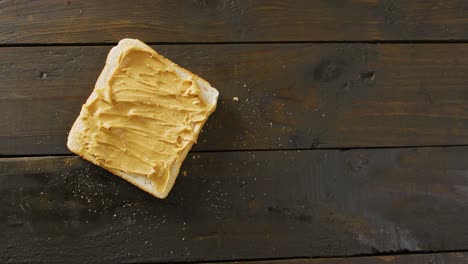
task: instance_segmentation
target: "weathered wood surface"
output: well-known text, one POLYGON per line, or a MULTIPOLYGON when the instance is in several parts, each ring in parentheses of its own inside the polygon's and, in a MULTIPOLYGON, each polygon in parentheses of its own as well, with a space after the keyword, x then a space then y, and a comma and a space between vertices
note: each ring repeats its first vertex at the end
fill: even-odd
POLYGON ((237 0, 209 1, 203 0, 185 1, 119 0, 84 1, 76 0, 43 0, 39 1, 17 0, 2 0, 0 4, 0 43, 6 44, 43 43, 92 43, 115 42, 124 37, 138 38, 150 42, 231 42, 254 41, 351 41, 376 40, 468 40, 468 21, 466 17, 468 2, 461 0, 440 1, 436 0, 390 1, 365 0, 339 1, 310 1, 306 0, 286 1, 279 0, 257 1, 241 1, 237 0))
MULTIPOLYGON (((283 149, 336 148, 390 146, 457 145, 468 144, 468 44, 462 44, 291 44, 245 44, 241 45, 197 45, 153 46, 160 52, 210 81, 221 92, 218 108, 208 123, 195 150, 283 149), (232 100, 238 96, 239 102, 232 100)), ((67 134, 83 103, 90 93, 101 70, 110 47, 29 47, 25 48, 0 48, 0 55, 0 151, 1 155, 58 154, 69 153, 65 145, 67 134)))
MULTIPOLYGON (((358 257, 346 258, 329 258, 307 259, 290 259, 280 260, 258 261, 238 261, 237 264, 264 264, 268 263, 275 264, 401 264, 405 263, 418 264, 441 264, 464 263, 468 263, 468 253, 464 252, 459 253, 446 253, 424 254, 401 255, 381 256, 358 257)), ((218 262, 222 264, 226 262, 218 262)))
POLYGON ((158 200, 114 176, 76 157, 0 158, 0 261, 91 262, 132 262, 220 260, 328 256, 343 256, 392 252, 464 250, 468 244, 468 162, 468 147, 432 148, 383 149, 342 151, 336 150, 231 152, 190 154, 182 169, 189 175, 180 177, 168 199, 158 200))

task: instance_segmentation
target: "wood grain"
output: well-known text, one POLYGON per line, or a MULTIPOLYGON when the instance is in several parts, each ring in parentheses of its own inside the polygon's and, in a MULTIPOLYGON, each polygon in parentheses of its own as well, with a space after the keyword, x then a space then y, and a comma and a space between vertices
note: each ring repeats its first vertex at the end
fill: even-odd
MULTIPOLYGON (((360 147, 451 145, 460 145, 468 143, 468 44, 387 44, 383 45, 365 44, 245 44, 241 45, 169 45, 153 46, 158 51, 211 82, 221 93, 217 111, 209 120, 195 150, 346 148, 360 147), (232 101, 237 96, 239 101, 232 101)), ((69 153, 65 145, 67 134, 81 107, 92 90, 110 47, 30 47, 26 48, 0 48, 0 78, 0 151, 1 155, 60 154, 69 153)))
MULTIPOLYGON (((308 259, 289 259, 279 260, 257 261, 237 261, 238 264, 264 264, 268 263, 275 264, 356 264, 399 264, 403 263, 422 264, 426 264, 435 263, 440 264, 463 263, 468 263, 468 253, 464 252, 460 253, 446 253, 424 254, 393 255, 385 256, 354 257, 349 258, 330 258, 308 259)), ((222 264, 227 262, 218 262, 222 264)))
POLYGON ((466 250, 468 243, 468 177, 468 147, 439 147, 339 151, 335 150, 230 152, 190 154, 182 169, 188 176, 180 176, 170 196, 165 200, 158 200, 118 178, 76 157, 4 158, 0 160, 0 260, 15 262, 135 262, 220 260, 331 256, 346 256, 360 254, 377 254, 405 252, 466 250))
POLYGON ((439 1, 435 0, 398 0, 394 1, 356 0, 310 1, 306 0, 284 1, 280 0, 254 1, 225 0, 221 1, 192 0, 164 1, 142 0, 138 1, 125 0, 121 1, 103 0, 99 1, 79 0, 43 0, 39 1, 19 0, 2 0, 0 4, 0 44, 52 43, 113 43, 125 37, 137 38, 149 42, 233 42, 256 41, 351 41, 376 40, 468 40, 468 20, 466 20, 467 2, 462 0, 439 1))

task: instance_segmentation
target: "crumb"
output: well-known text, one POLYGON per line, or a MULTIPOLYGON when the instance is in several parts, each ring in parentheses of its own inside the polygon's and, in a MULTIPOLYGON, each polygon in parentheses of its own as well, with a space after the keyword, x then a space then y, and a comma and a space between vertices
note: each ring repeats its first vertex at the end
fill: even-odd
POLYGON ((235 102, 239 101, 239 98, 238 97, 233 97, 233 101, 237 101, 235 102))
POLYGON ((187 176, 187 172, 185 171, 182 172, 183 176, 187 176))

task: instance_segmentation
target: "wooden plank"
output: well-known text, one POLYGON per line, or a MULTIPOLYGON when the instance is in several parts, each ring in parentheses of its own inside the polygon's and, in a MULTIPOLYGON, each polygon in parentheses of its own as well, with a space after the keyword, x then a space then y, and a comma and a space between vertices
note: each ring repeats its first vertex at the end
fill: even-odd
POLYGON ((158 200, 118 178, 76 157, 4 158, 0 160, 0 260, 16 262, 127 262, 187 261, 332 256, 346 256, 360 254, 377 254, 420 251, 443 251, 466 250, 468 245, 468 162, 468 147, 432 148, 368 149, 344 151, 334 150, 229 152, 190 154, 182 169, 188 176, 179 178, 170 196, 165 200, 158 200))
POLYGON ((255 41, 351 41, 374 40, 466 40, 468 36, 468 22, 466 18, 467 2, 462 0, 439 1, 435 0, 391 1, 363 0, 339 1, 310 1, 306 0, 286 1, 279 0, 257 1, 207 1, 203 0, 191 1, 161 1, 145 0, 135 1, 125 0, 121 1, 103 0, 99 1, 73 0, 45 0, 39 1, 17 0, 5 0, 0 2, 0 44, 50 43, 111 43, 125 37, 139 38, 151 42, 232 42, 255 41))
MULTIPOLYGON (((221 93, 218 109, 210 119, 196 149, 203 150, 339 148, 360 147, 393 146, 457 145, 468 143, 468 45, 464 44, 401 44, 397 45, 345 44, 246 44, 242 45, 171 45, 153 46, 160 52, 210 81, 221 93), (232 97, 238 97, 240 101, 234 102, 232 97)), ((109 47, 30 47, 26 48, 0 48, 0 81, 0 155, 55 154, 69 153, 65 145, 67 134, 83 103, 89 95, 102 68, 109 47)))
MULTIPOLYGON (((419 264, 438 263, 436 264, 464 263, 468 263, 468 253, 464 252, 456 252, 452 253, 444 253, 422 254, 396 255, 380 256, 357 257, 339 258, 329 258, 307 259, 306 258, 298 259, 269 260, 267 261, 235 261, 239 264, 263 264, 267 263, 276 264, 355 264, 397 264, 406 263, 419 264)), ((218 262, 221 263, 229 263, 227 262, 218 262)))

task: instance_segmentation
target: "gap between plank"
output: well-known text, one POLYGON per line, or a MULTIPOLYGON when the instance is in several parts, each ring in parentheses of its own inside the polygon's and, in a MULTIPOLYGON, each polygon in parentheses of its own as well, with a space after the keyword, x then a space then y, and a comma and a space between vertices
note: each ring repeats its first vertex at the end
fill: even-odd
MULTIPOLYGON (((351 41, 341 40, 306 41, 301 40, 291 41, 237 41, 215 42, 144 42, 148 45, 228 45, 251 44, 349 44, 357 43, 366 44, 433 44, 468 43, 468 39, 450 39, 448 40, 355 40, 351 41)), ((74 46, 113 46, 117 45, 117 42, 90 42, 88 43, 0 43, 0 48, 5 47, 51 47, 74 46)))
MULTIPOLYGON (((334 147, 312 148, 295 148, 273 149, 275 148, 267 149, 251 149, 229 150, 199 150, 191 151, 188 153, 214 153, 237 152, 282 152, 305 151, 335 150, 343 152, 354 150, 375 149, 396 149, 419 148, 447 148, 464 147, 468 147, 468 144, 461 144, 457 145, 431 145, 417 146, 419 145, 411 146, 387 146, 365 147, 352 147, 340 148, 334 147)), ((19 158, 42 157, 62 157, 79 156, 73 153, 60 153, 58 154, 35 154, 13 155, 0 155, 0 159, 5 158, 19 158)))
MULTIPOLYGON (((381 253, 373 254, 374 253, 366 254, 347 255, 337 256, 319 256, 309 257, 305 256, 301 257, 300 256, 292 257, 265 258, 243 259, 212 260, 204 261, 187 261, 179 262, 181 261, 173 262, 165 262, 170 264, 175 263, 220 263, 253 262, 267 262, 271 261, 292 260, 302 260, 325 259, 337 259, 339 258, 354 259, 366 257, 379 257, 394 256, 417 255, 445 254, 454 253, 464 253, 468 254, 468 249, 462 249, 458 250, 452 250, 430 251, 405 251, 381 253)), ((140 262, 123 262, 126 263, 142 263, 140 262)))

